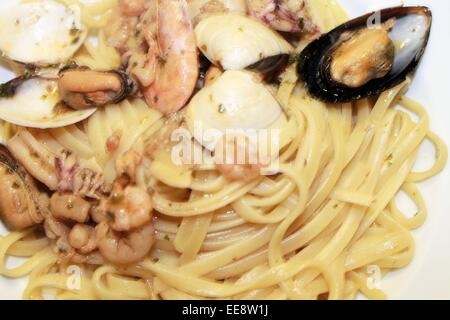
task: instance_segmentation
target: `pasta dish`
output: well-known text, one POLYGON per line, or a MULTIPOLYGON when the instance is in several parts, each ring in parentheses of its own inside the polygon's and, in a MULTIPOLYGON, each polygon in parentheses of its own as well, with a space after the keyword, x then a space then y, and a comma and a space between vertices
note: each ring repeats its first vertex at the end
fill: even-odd
POLYGON ((415 245, 412 231, 423 224, 428 212, 417 184, 438 174, 447 164, 447 146, 430 128, 426 108, 405 95, 426 47, 432 23, 432 12, 426 7, 391 7, 350 20, 334 0, 12 0, 0 10, 0 48, 2 64, 15 73, 15 78, 0 85, 0 219, 10 232, 0 236, 0 275, 9 278, 29 277, 23 299, 352 299, 360 293, 371 299, 388 298, 375 283, 389 272, 406 266, 413 260, 415 245), (420 146, 427 140, 435 147, 434 165, 423 172, 413 170, 420 146), (402 191, 416 204, 417 213, 411 218, 397 206, 396 197, 402 191))

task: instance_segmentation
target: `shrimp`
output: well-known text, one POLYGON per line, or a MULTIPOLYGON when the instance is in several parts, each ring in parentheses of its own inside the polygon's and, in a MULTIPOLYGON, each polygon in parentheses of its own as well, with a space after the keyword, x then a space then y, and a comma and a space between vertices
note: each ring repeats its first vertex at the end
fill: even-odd
POLYGON ((106 222, 102 222, 95 227, 98 248, 103 257, 113 263, 120 264, 128 264, 136 262, 140 260, 146 256, 152 247, 155 237, 155 231, 152 222, 149 222, 141 226, 126 233, 122 233, 112 230, 106 222))
POLYGON ((314 25, 308 13, 304 0, 246 0, 248 9, 250 14, 275 30, 286 32, 293 32, 318 33, 318 27, 314 25))
POLYGON ((136 186, 128 186, 124 187, 116 182, 110 196, 101 200, 97 210, 105 213, 108 218, 112 220, 110 222, 111 228, 117 231, 127 231, 141 226, 147 223, 151 220, 153 207, 150 195, 145 191, 136 186))
MULTIPOLYGON (((193 27, 188 14, 186 2, 182 0, 178 1, 170 0, 153 0, 147 10, 141 17, 141 23, 140 27, 145 38, 148 49, 143 67, 138 65, 132 70, 141 84, 143 93, 147 103, 164 114, 170 114, 177 111, 183 107, 191 96, 194 90, 198 76, 199 63, 195 38, 193 27), (145 69, 141 74, 138 69, 145 69)), ((133 62, 133 57, 130 58, 130 63, 139 65, 139 52, 133 62)))
POLYGON ((261 175, 262 164, 258 159, 256 148, 256 146, 252 144, 246 136, 242 137, 235 135, 229 136, 225 134, 215 147, 214 156, 217 170, 229 180, 238 180, 246 182, 254 179, 261 175))
POLYGON ((78 223, 73 226, 70 232, 68 237, 68 241, 71 247, 77 250, 80 254, 84 255, 92 252, 97 249, 97 245, 95 237, 95 231, 93 227, 85 224, 78 223))

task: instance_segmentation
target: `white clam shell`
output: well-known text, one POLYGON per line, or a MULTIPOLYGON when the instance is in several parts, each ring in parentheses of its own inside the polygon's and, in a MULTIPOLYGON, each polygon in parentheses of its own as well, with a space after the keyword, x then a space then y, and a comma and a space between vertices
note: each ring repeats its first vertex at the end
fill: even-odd
POLYGON ((11 60, 22 63, 43 66, 63 63, 70 59, 83 43, 87 33, 86 27, 82 25, 80 15, 80 10, 78 6, 72 6, 68 7, 58 2, 45 0, 44 1, 34 2, 14 3, 7 6, 2 6, 0 13, 0 50, 3 56, 11 60))
POLYGON ((187 108, 186 117, 186 121, 189 129, 197 140, 204 146, 209 149, 213 148, 214 142, 204 137, 206 136, 211 137, 216 133, 224 133, 228 130, 248 130, 273 129, 280 128, 287 123, 286 117, 278 102, 272 95, 268 89, 251 73, 246 71, 228 70, 223 73, 215 82, 199 91, 191 100, 187 108))
POLYGON ((291 45, 277 33, 257 21, 245 16, 235 13, 225 13, 212 15, 200 21, 195 28, 195 32, 198 46, 205 56, 212 62, 219 65, 226 70, 235 70, 242 69, 265 58, 276 55, 290 53, 292 49, 291 45))
POLYGON ((33 78, 26 81, 17 88, 14 96, 7 98, 0 98, 0 119, 17 125, 44 129, 49 128, 61 127, 76 123, 85 119, 94 113, 97 109, 73 110, 69 109, 62 112, 55 107, 60 100, 56 81, 40 78, 33 78))

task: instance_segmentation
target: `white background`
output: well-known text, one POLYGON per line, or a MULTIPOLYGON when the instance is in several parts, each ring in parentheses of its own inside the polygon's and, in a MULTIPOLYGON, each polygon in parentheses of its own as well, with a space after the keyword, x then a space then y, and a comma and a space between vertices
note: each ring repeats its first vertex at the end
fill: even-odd
MULTIPOLYGON (((429 215, 425 225, 414 233, 417 245, 415 258, 408 267, 389 274, 382 281, 381 288, 386 291, 391 299, 450 299, 450 166, 447 166, 444 172, 438 176, 420 185, 428 208, 429 215)), ((404 5, 425 5, 431 7, 433 14, 433 24, 431 38, 425 55, 410 89, 408 95, 426 105, 430 115, 431 129, 438 134, 450 145, 450 105, 449 101, 450 85, 450 1, 444 0, 404 0, 404 5)), ((385 7, 402 4, 401 0, 339 0, 352 18, 367 12, 385 7)), ((15 280, 8 280, 0 277, 0 299, 19 299, 26 283, 25 279, 15 280)), ((417 168, 424 168, 432 162, 433 149, 427 144, 423 149, 417 168)), ((7 80, 11 75, 0 68, 0 81, 7 80)), ((0 224, 0 233, 5 235, 6 231, 0 224)), ((2 0, 1 6, 12 0, 2 0)))

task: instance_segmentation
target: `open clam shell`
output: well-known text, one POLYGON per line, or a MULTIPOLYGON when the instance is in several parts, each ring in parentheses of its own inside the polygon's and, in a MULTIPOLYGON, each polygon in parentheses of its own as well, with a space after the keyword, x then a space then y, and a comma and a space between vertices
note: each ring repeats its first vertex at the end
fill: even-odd
POLYGON ((37 2, 22 2, 18 3, 14 0, 11 5, 3 6, 0 12, 0 50, 2 57, 15 62, 35 66, 45 67, 62 64, 69 60, 72 56, 81 46, 87 34, 87 28, 81 23, 80 10, 78 6, 68 6, 56 1, 45 0, 37 2))
POLYGON ((54 80, 35 77, 25 77, 27 76, 14 79, 0 86, 0 119, 18 125, 43 129, 48 128, 61 127, 76 123, 85 119, 95 112, 96 108, 80 110, 74 110, 61 103, 61 99, 57 89, 57 82, 54 80))
POLYGON ((247 130, 276 129, 282 128, 287 123, 287 118, 279 104, 264 84, 259 80, 251 72, 239 70, 227 70, 210 85, 205 87, 194 96, 187 107, 186 116, 186 121, 189 129, 198 142, 208 149, 212 150, 217 140, 220 136, 228 131, 239 130, 247 130))
POLYGON ((287 56, 292 50, 291 45, 283 38, 278 34, 261 23, 248 17, 235 13, 223 13, 212 15, 202 20, 195 28, 195 32, 198 46, 204 55, 213 63, 221 67, 225 70, 239 70, 253 65, 266 58, 277 56, 287 56))

